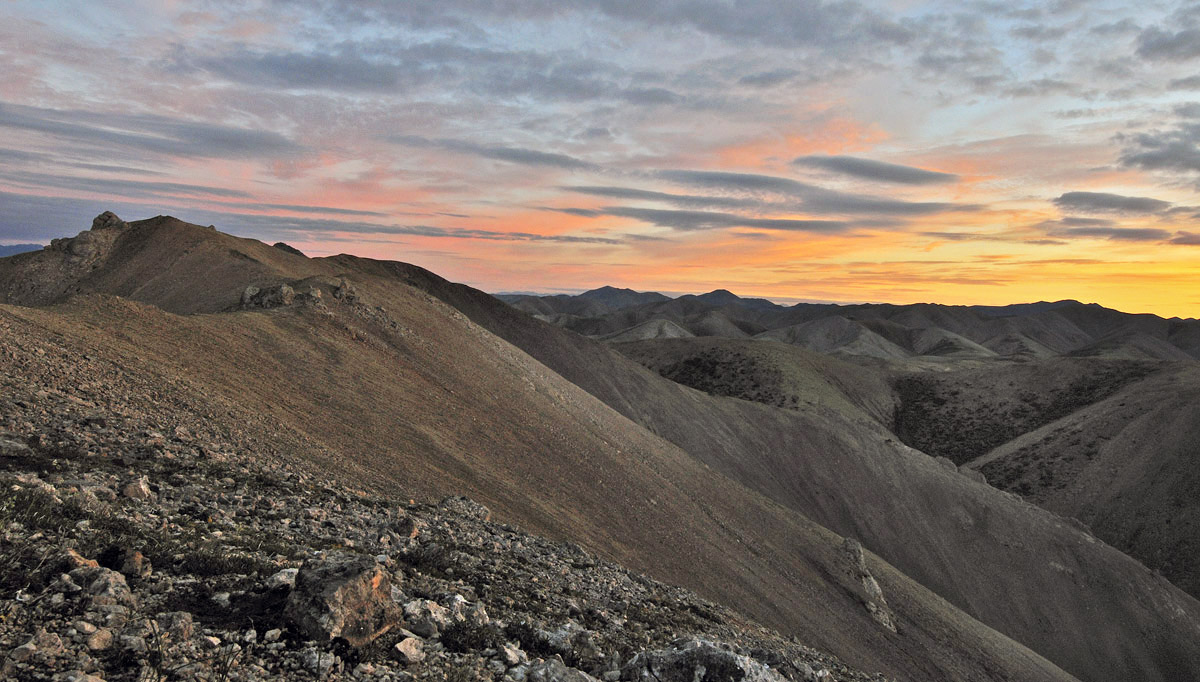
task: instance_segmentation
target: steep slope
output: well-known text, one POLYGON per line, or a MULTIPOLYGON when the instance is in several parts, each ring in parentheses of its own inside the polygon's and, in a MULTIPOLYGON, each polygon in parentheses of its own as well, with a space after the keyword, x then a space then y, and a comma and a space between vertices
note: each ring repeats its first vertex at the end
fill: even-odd
POLYGON ((478 323, 519 346, 568 379, 711 466, 840 533, 855 536, 902 571, 986 623, 1041 652, 1082 679, 1190 679, 1200 665, 1195 644, 1200 604, 1125 556, 1082 533, 1062 519, 949 472, 920 455, 889 442, 891 436, 864 416, 860 423, 824 423, 821 417, 765 407, 729 398, 714 398, 680 387, 673 388, 596 343, 536 321, 484 295, 414 267, 380 264, 458 308, 478 323))
POLYGON ((1200 472, 1195 463, 1200 447, 1200 371, 1191 362, 1163 366, 1158 371, 1080 410, 1004 444, 968 464, 984 473, 996 485, 1019 493, 1053 511, 1076 518, 1091 527, 1098 537, 1141 560, 1192 594, 1200 596, 1200 574, 1195 557, 1200 556, 1200 472))
MULTIPOLYGON (((271 287, 284 275, 300 291, 295 304, 271 309, 182 316, 123 299, 92 295, 75 296, 53 308, 0 307, 5 348, 23 349, 34 339, 54 339, 53 355, 64 371, 94 378, 87 390, 106 393, 105 381, 135 380, 150 387, 141 410, 154 410, 168 425, 176 414, 203 415, 212 429, 228 432, 266 457, 286 458, 296 466, 348 485, 388 490, 397 485, 421 497, 465 492, 489 505, 503 518, 551 536, 570 538, 631 567, 688 586, 870 669, 908 678, 982 680, 1001 674, 1034 681, 1071 679, 1041 657, 973 620, 870 554, 866 563, 882 587, 899 632, 884 628, 863 605, 861 578, 846 567, 841 538, 731 479, 717 474, 680 449, 641 428, 529 357, 400 279, 422 272, 408 266, 349 258, 291 261, 295 255, 263 246, 285 257, 269 277, 263 262, 280 256, 197 226, 161 221, 133 225, 113 242, 129 251, 109 250, 74 284, 125 287, 141 299, 189 310, 201 304, 180 297, 186 286, 137 287, 132 272, 151 274, 165 283, 199 271, 218 254, 238 251, 259 265, 187 282, 208 310, 235 308, 249 280, 271 287), (105 373, 87 372, 89 362, 106 367, 105 373), (183 254, 170 247, 187 243, 183 254)), ((11 282, 55 265, 60 252, 50 251, 39 261, 0 261, 0 276, 11 282)), ((529 318, 476 291, 467 296, 528 323, 529 318)), ((47 296, 38 286, 21 290, 29 296, 47 296)), ((586 342, 604 357, 616 357, 594 342, 586 342)))

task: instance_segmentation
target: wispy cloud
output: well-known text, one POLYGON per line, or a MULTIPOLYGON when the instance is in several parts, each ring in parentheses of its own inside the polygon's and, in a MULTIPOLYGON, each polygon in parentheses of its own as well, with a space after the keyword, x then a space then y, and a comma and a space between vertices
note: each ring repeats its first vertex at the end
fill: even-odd
POLYGON ((410 135, 395 135, 388 138, 391 142, 412 147, 435 148, 523 165, 552 167, 566 170, 595 171, 601 169, 598 165, 564 154, 548 152, 533 149, 479 144, 461 140, 445 139, 433 139, 410 135))
POLYGON ((283 157, 294 156, 305 151, 304 147, 273 131, 258 130, 201 122, 188 121, 156 115, 97 114, 78 110, 64 110, 0 103, 0 127, 24 130, 50 135, 65 140, 96 145, 121 147, 159 154, 200 158, 225 158, 230 159, 283 157))
POLYGON ((836 172, 864 179, 912 185, 926 185, 953 182, 958 179, 958 175, 868 159, 845 156, 831 156, 812 155, 799 157, 793 160, 793 165, 812 167, 836 172))
POLYGON ((1065 193, 1054 199, 1053 203, 1061 209, 1089 213, 1150 214, 1163 212, 1171 207, 1171 202, 1147 197, 1128 196, 1110 193, 1098 192, 1074 191, 1065 193))

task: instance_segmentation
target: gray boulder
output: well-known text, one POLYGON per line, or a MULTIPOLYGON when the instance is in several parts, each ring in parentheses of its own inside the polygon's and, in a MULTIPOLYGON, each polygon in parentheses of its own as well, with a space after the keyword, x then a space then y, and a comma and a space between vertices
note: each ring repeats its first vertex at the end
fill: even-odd
POLYGON ((400 623, 400 612, 391 599, 391 577, 373 558, 343 555, 321 560, 308 560, 299 569, 284 614, 304 637, 322 642, 341 637, 353 647, 364 646, 400 623))
POLYGON ((641 652, 634 656, 621 670, 621 680, 655 682, 785 682, 785 678, 765 665, 746 656, 739 655, 716 644, 704 640, 692 639, 665 650, 641 652))

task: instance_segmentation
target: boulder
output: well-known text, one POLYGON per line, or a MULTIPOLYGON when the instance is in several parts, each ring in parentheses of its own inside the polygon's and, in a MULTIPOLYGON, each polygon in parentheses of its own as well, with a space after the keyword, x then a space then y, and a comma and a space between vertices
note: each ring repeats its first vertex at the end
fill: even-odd
POLYGON ((409 665, 421 662, 425 659, 424 646, 422 640, 414 637, 409 637, 396 644, 393 648, 393 654, 396 660, 409 665))
POLYGON ((131 499, 140 500, 149 500, 153 495, 149 485, 147 477, 143 476, 124 485, 121 491, 124 496, 131 499))
POLYGON ((407 629, 420 636, 428 638, 436 636, 450 624, 450 614, 448 610, 433 601, 425 599, 416 599, 404 604, 404 618, 407 629))
POLYGON ((354 647, 364 646, 400 623, 400 614, 391 598, 391 576, 370 557, 339 555, 329 558, 305 561, 297 573, 294 588, 288 598, 285 615, 303 636, 323 643, 339 637, 354 647))
POLYGON ((124 229, 129 227, 128 223, 120 218, 111 211, 105 211, 94 218, 92 224, 91 230, 124 229))
POLYGON ((286 568, 279 571, 267 578, 266 584, 269 589, 290 589, 294 587, 299 569, 295 568, 286 568))
POLYGON ((785 678, 765 665, 748 657, 737 654, 711 642, 694 639, 676 645, 669 649, 637 653, 622 669, 620 679, 653 682, 713 682, 731 680, 739 680, 743 682, 785 682, 785 678))
POLYGON ((342 278, 333 293, 336 300, 352 303, 358 298, 357 292, 353 284, 342 278))
MULTIPOLYGON (((527 682, 598 682, 593 676, 573 668, 567 667, 560 657, 556 655, 552 658, 529 667, 526 676, 527 682)), ((692 678, 688 677, 686 682, 692 682, 692 678)), ((663 682, 668 682, 664 677, 663 682)))
POLYGON ((128 586, 125 577, 119 572, 103 567, 83 567, 71 571, 68 576, 77 584, 85 587, 87 594, 91 596, 91 604, 98 606, 121 606, 136 607, 137 601, 128 586))
POLYGON ((296 294, 293 288, 286 284, 280 284, 275 286, 264 288, 249 286, 244 290, 241 299, 242 308, 272 308, 291 305, 295 302, 296 294))

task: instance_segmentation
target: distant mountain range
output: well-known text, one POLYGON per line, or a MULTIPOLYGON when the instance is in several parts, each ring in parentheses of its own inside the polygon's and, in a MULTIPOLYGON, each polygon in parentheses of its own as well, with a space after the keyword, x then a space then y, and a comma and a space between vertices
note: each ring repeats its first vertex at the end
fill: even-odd
POLYGON ((1121 359, 1200 360, 1200 320, 1159 317, 1147 314, 1129 314, 1073 300, 994 306, 974 306, 866 304, 847 305, 799 303, 788 307, 760 298, 742 298, 726 290, 669 298, 660 294, 604 287, 573 296, 501 296, 511 305, 551 323, 585 335, 611 341, 626 341, 693 336, 774 340, 825 353, 859 357, 871 357, 890 362, 989 359, 1029 360, 1063 356, 1079 356, 1121 359))
POLYGON ((39 244, 15 244, 11 245, 0 245, 0 257, 5 257, 22 253, 40 250, 44 246, 39 244))

